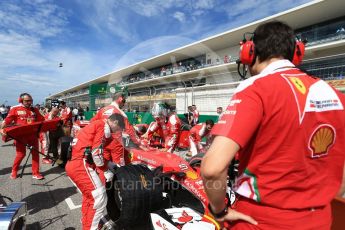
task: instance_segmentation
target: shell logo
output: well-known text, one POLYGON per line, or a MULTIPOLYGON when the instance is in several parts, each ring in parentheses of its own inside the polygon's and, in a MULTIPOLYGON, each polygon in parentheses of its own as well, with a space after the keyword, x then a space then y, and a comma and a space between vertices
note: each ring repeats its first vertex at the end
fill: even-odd
POLYGON ((296 88, 300 93, 305 94, 306 92, 306 88, 302 81, 299 78, 295 77, 289 77, 289 80, 293 83, 296 88))
POLYGON ((190 179, 195 180, 199 178, 198 174, 194 171, 190 170, 186 172, 186 177, 190 179))
POLYGON ((334 143, 335 141, 335 131, 333 127, 329 125, 321 125, 315 129, 310 139, 309 146, 312 152, 312 158, 319 157, 327 155, 330 148, 334 143))
POLYGON ((148 187, 148 184, 146 179, 144 175, 142 173, 140 176, 141 183, 145 189, 148 187))
POLYGON ((132 162, 134 157, 133 158, 133 154, 131 151, 128 155, 128 159, 131 163, 132 162))

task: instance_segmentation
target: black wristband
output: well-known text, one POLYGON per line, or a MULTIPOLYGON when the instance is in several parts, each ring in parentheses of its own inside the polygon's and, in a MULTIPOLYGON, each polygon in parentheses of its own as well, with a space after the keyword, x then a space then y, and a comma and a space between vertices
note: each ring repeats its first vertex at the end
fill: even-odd
POLYGON ((216 219, 220 219, 224 217, 228 212, 228 207, 226 206, 222 211, 218 213, 214 213, 214 212, 211 207, 210 204, 208 204, 208 208, 210 212, 216 219))

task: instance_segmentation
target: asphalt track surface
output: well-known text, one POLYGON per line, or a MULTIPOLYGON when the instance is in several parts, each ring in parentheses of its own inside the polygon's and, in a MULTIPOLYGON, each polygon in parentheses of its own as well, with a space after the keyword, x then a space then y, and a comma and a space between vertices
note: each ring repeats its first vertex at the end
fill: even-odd
MULTIPOLYGON (((27 230, 46 229, 58 229, 56 230, 66 229, 70 230, 77 229, 81 229, 81 225, 80 221, 81 215, 81 195, 66 175, 64 169, 56 165, 44 164, 40 164, 40 170, 45 179, 43 180, 37 180, 32 178, 31 161, 31 156, 29 159, 22 178, 18 178, 14 180, 10 179, 10 175, 13 162, 15 155, 15 148, 12 141, 5 143, 0 140, 0 195, 9 197, 15 201, 25 201, 28 207, 27 226, 27 230)), ((9 201, 0 197, 0 204, 4 202, 8 204, 9 201)), ((25 157, 17 174, 19 174, 26 159, 25 157)))

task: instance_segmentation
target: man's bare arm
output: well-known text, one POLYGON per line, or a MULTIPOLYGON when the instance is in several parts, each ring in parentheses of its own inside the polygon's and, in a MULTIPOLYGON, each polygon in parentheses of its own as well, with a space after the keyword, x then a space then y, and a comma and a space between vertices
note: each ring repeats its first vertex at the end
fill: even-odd
POLYGON ((338 193, 338 196, 345 196, 345 163, 344 161, 343 176, 341 187, 338 193))
MULTIPOLYGON (((206 192, 209 199, 210 205, 213 211, 217 213, 224 209, 226 205, 224 201, 226 191, 227 181, 227 176, 228 168, 232 159, 234 158, 235 154, 239 151, 240 147, 237 143, 230 139, 222 136, 217 136, 214 140, 210 148, 205 156, 202 161, 201 172, 203 178, 204 186, 206 192)), ((243 220, 255 225, 258 224, 252 217, 228 208, 228 214, 221 219, 217 219, 220 221, 226 221, 243 220)))

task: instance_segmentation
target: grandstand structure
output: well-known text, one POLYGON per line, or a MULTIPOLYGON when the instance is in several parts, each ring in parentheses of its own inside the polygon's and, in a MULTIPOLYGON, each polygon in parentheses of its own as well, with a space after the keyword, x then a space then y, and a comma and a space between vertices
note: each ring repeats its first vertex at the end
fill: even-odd
POLYGON ((46 100, 59 99, 66 101, 70 106, 89 106, 92 110, 110 103, 110 94, 114 92, 120 87, 127 86, 129 94, 127 101, 128 110, 133 110, 145 112, 149 110, 155 101, 165 101, 176 107, 177 114, 181 114, 187 112, 187 106, 195 104, 201 114, 215 115, 217 106, 226 107, 236 87, 241 82, 238 74, 236 61, 238 57, 239 43, 243 38, 244 32, 252 32, 259 24, 273 20, 280 20, 289 24, 300 38, 308 40, 305 57, 301 67, 310 73, 327 81, 345 93, 345 1, 327 0, 317 0, 242 26, 193 43, 104 75, 49 96, 46 100))

